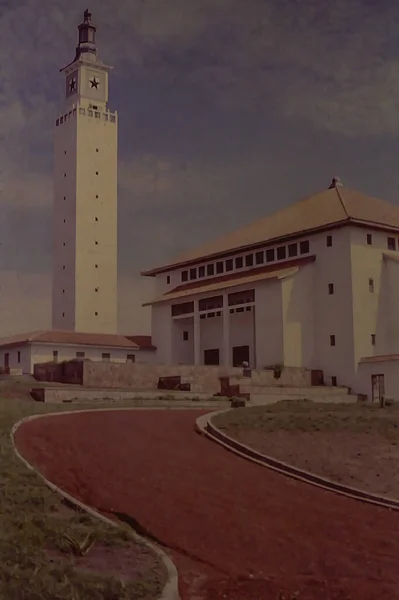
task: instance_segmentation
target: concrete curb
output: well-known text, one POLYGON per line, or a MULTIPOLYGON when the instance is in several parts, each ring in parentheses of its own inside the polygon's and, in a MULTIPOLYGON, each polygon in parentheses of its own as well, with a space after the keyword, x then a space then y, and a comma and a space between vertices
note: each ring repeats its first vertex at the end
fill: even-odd
POLYGON ((392 498, 387 498, 366 492, 360 489, 340 484, 331 480, 294 467, 288 464, 265 455, 247 446, 225 434, 212 423, 212 418, 220 414, 224 414, 231 411, 229 410, 219 411, 200 416, 196 421, 196 426, 198 431, 210 439, 220 444, 229 450, 246 459, 290 477, 332 492, 357 500, 393 510, 399 510, 399 501, 392 498))
MULTIPOLYGON (((101 409, 88 409, 73 411, 63 411, 29 416, 22 419, 13 425, 10 435, 13 448, 15 454, 24 464, 28 469, 36 473, 50 489, 75 506, 108 525, 115 527, 120 527, 118 523, 104 516, 89 506, 81 502, 48 480, 23 457, 18 450, 15 443, 15 434, 19 427, 25 423, 41 418, 99 411, 111 411, 126 410, 123 408, 105 408, 101 409)), ((168 577, 159 600, 181 600, 178 588, 178 572, 172 560, 159 546, 142 537, 132 530, 132 538, 145 545, 160 557, 167 571, 168 577)), ((130 407, 127 410, 138 410, 130 407)))

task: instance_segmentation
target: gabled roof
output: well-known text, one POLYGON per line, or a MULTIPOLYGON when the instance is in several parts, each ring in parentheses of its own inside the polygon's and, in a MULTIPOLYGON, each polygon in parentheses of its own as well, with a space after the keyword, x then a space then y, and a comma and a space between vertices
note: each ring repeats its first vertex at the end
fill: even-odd
POLYGON ((248 225, 178 257, 170 264, 141 273, 150 276, 203 259, 210 259, 232 251, 244 250, 267 242, 272 243, 281 241, 287 238, 302 235, 332 226, 351 224, 368 224, 375 227, 384 227, 394 230, 399 228, 399 207, 382 200, 368 196, 361 192, 344 187, 334 180, 332 185, 328 189, 299 201, 266 217, 260 219, 248 225))
POLYGON ((133 342, 139 346, 141 350, 156 350, 156 348, 152 343, 152 339, 150 335, 133 335, 131 336, 126 336, 127 339, 133 342))
POLYGON ((47 330, 49 331, 39 331, 11 336, 6 338, 0 338, 0 347, 23 345, 31 343, 40 343, 63 344, 88 346, 113 347, 133 349, 138 349, 139 345, 123 335, 115 334, 83 333, 71 331, 47 330))

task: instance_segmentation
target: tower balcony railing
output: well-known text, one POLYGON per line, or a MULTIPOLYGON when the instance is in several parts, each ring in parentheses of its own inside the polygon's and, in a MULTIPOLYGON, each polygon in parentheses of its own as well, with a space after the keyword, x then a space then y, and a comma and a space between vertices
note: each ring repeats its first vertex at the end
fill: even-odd
MULTIPOLYGON (((99 110, 92 107, 87 108, 79 107, 79 115, 81 115, 100 120, 113 123, 116 123, 117 117, 117 111, 113 112, 106 110, 99 110)), ((58 127, 71 118, 76 117, 77 113, 77 108, 75 107, 69 111, 60 116, 56 120, 56 126, 58 127)))

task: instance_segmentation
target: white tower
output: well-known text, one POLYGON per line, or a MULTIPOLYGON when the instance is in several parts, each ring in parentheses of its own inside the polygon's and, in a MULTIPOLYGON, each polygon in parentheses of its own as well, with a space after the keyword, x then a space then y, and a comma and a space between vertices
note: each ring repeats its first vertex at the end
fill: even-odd
POLYGON ((91 15, 87 9, 84 13, 84 21, 79 27, 79 42, 73 62, 61 70, 66 78, 64 106, 56 121, 55 138, 53 279, 52 306, 52 328, 58 330, 70 330, 84 332, 117 333, 117 114, 108 111, 108 76, 112 67, 106 65, 97 58, 96 29, 91 23, 91 15))

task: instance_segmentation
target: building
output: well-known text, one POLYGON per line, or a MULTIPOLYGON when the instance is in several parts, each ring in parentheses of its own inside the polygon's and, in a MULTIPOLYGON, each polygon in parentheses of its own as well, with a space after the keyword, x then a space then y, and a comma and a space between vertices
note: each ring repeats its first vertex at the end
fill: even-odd
POLYGON ((155 362, 155 350, 146 336, 126 336, 115 334, 100 334, 56 331, 42 331, 12 336, 0 340, 0 364, 6 372, 13 373, 32 374, 35 364, 51 362, 61 362, 76 359, 98 361, 123 362, 155 362))
POLYGON ((251 367, 261 369, 274 364, 323 370, 326 384, 351 386, 356 392, 370 395, 372 383, 375 394, 388 393, 393 396, 399 385, 399 345, 399 317, 396 308, 399 304, 399 208, 383 201, 346 188, 335 178, 329 188, 187 254, 166 265, 141 273, 156 279, 156 296, 149 304, 152 311, 152 340, 157 349, 157 361, 165 363, 220 364, 231 367, 248 361, 251 367))
POLYGON ((96 29, 91 22, 91 15, 87 9, 84 14, 84 21, 79 27, 79 41, 74 60, 61 70, 65 79, 65 99, 55 123, 54 220, 52 315, 52 329, 64 330, 114 334, 117 329, 117 113, 108 110, 108 78, 111 67, 105 64, 98 58, 96 42, 96 29))
POLYGON ((35 364, 52 361, 63 361, 76 358, 120 362, 132 361, 154 362, 155 350, 148 336, 125 336, 116 334, 117 328, 117 113, 108 110, 108 78, 111 68, 98 59, 96 41, 96 29, 91 22, 91 14, 86 9, 83 22, 78 26, 79 40, 74 60, 61 70, 65 79, 65 96, 62 109, 55 122, 54 201, 53 225, 54 229, 52 295, 52 330, 18 335, 0 339, 0 367, 3 371, 31 374, 35 364))

